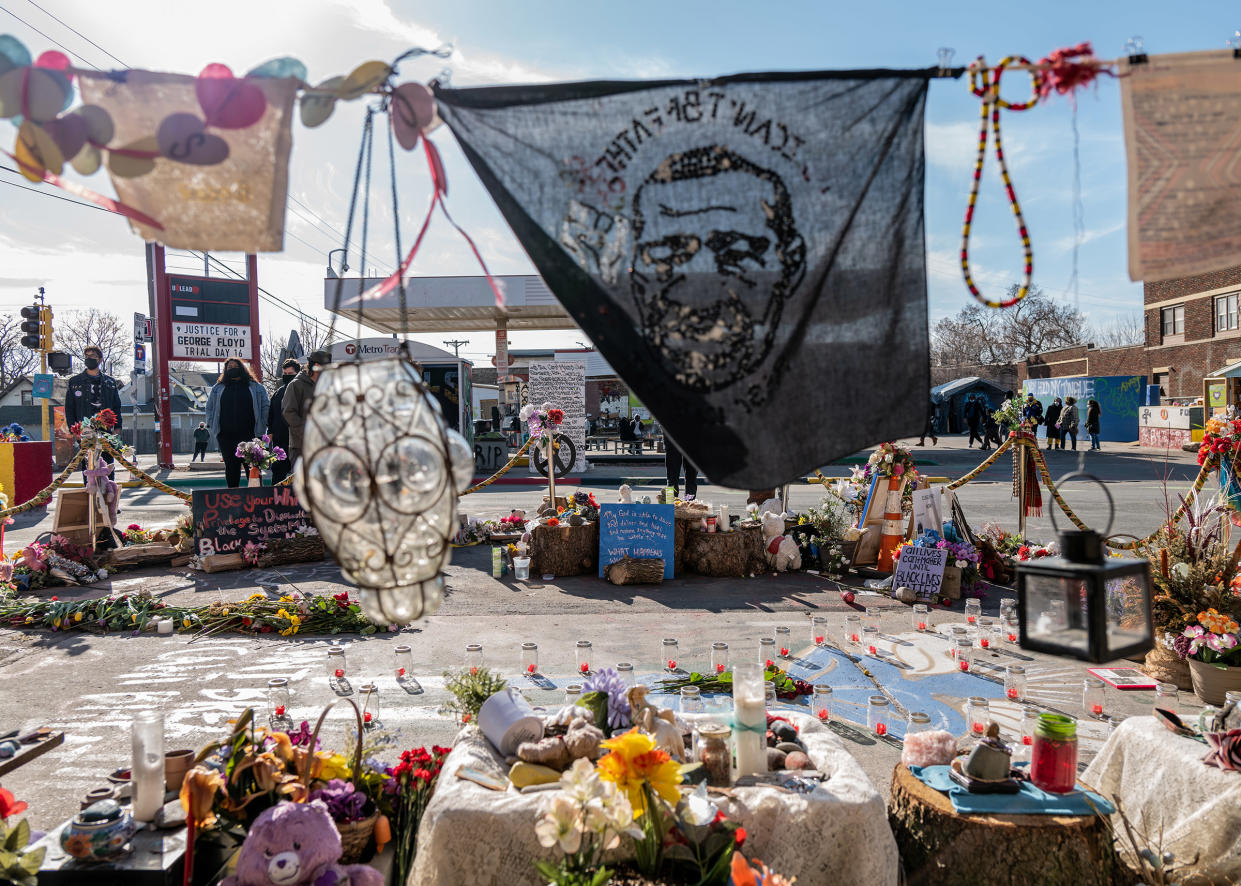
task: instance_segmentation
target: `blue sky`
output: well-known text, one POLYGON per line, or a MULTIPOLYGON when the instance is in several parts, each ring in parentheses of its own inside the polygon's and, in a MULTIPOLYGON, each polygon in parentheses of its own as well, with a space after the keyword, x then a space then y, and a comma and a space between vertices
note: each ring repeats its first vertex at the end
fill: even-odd
MULTIPOLYGON (((404 78, 426 80, 448 66, 455 86, 564 79, 707 76, 751 70, 929 66, 941 46, 955 49, 954 65, 983 54, 992 63, 1008 53, 1040 58, 1052 50, 1089 39, 1102 59, 1119 56, 1130 36, 1141 35, 1150 54, 1220 48, 1239 23, 1235 5, 1218 2, 1046 2, 1042 4, 937 2, 627 3, 456 0, 452 4, 403 0, 286 0, 152 3, 141 0, 0 0, 0 33, 14 33, 36 54, 54 45, 30 29, 38 28, 86 64, 116 68, 115 61, 48 16, 53 14, 131 66, 191 73, 220 60, 240 72, 279 54, 304 60, 314 81, 343 73, 369 58, 390 59, 409 46, 451 41, 457 49, 451 61, 422 60, 402 65, 404 78)), ((1104 77, 1077 98, 1083 236, 1076 293, 1072 288, 1074 147, 1072 103, 1058 96, 1026 113, 1004 113, 1005 148, 1034 243, 1036 284, 1080 307, 1095 324, 1141 309, 1141 287, 1127 279, 1125 162, 1117 83, 1104 77)), ((60 308, 101 305, 126 316, 146 306, 142 246, 121 218, 6 186, 0 192, 0 310, 14 313, 40 283, 60 308)), ((342 230, 361 110, 354 102, 316 131, 295 124, 286 252, 260 259, 260 283, 272 293, 321 317, 325 253, 338 244, 328 225, 342 230)), ((979 106, 963 79, 932 82, 926 116, 928 280, 931 322, 970 303, 956 259, 976 139, 979 106)), ((444 128, 433 137, 445 152, 453 216, 475 236, 496 273, 528 273, 532 267, 444 128)), ((998 292, 1019 277, 1022 254, 990 157, 972 241, 976 278, 988 292, 998 292)), ((441 221, 436 222, 414 270, 420 274, 476 273, 477 267, 463 242, 441 221)), ((419 156, 400 161, 405 231, 420 222, 429 184, 419 156)), ((573 346, 580 333, 512 334, 514 347, 573 346)), ((265 308, 264 333, 283 334, 291 324, 287 314, 265 308)), ((475 334, 463 351, 478 361, 491 357, 490 336, 475 334)), ((1013 72, 1004 94, 1014 99, 1029 93, 1028 78, 1013 72)), ((391 240, 374 242, 385 268, 393 265, 391 240)), ((102 172, 82 183, 111 193, 102 172)), ((188 269, 199 264, 176 256, 169 262, 188 269)), ((0 125, 0 142, 9 142, 13 128, 0 125)), ((379 210, 379 227, 391 226, 390 214, 379 210)), ((437 345, 448 336, 422 336, 437 345)), ((0 181, 19 181, 0 171, 0 181)))

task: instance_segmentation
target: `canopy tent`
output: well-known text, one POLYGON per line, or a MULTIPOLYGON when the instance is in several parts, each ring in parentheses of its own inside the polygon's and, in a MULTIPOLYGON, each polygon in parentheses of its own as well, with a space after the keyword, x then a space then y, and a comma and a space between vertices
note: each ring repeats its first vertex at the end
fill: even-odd
POLYGON ((975 376, 957 379, 932 387, 930 393, 931 400, 936 406, 936 427, 943 433, 959 433, 967 428, 964 416, 964 404, 970 396, 981 395, 989 404, 990 409, 998 408, 1006 391, 997 384, 975 376))

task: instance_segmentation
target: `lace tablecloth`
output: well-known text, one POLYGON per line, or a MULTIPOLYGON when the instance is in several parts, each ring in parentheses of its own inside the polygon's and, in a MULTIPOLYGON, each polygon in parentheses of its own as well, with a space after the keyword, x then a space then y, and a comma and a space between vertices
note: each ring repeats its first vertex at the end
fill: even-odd
POLYGON ((1187 862, 1197 854, 1200 860, 1194 869, 1213 883, 1241 883, 1241 773, 1224 771, 1201 763, 1208 747, 1200 742, 1175 735, 1151 717, 1132 717, 1122 722, 1081 777, 1081 781, 1111 800, 1115 794, 1128 818, 1155 842, 1162 830, 1162 848, 1152 843, 1151 848, 1174 852, 1178 864, 1187 862))
MULTIPOLYGON (((768 787, 740 788, 727 812, 748 831, 744 855, 764 861, 772 868, 803 883, 851 882, 884 886, 898 881, 898 853, 888 824, 884 800, 839 738, 812 718, 792 714, 813 764, 830 777, 810 794, 794 794, 768 787)), ((536 858, 553 858, 553 851, 540 847, 533 832, 539 806, 548 793, 495 792, 456 777, 456 771, 465 765, 503 776, 508 771, 482 734, 472 727, 462 731, 444 765, 436 792, 421 823, 417 857, 408 882, 412 886, 489 886, 536 886, 542 882, 532 864, 536 858)))

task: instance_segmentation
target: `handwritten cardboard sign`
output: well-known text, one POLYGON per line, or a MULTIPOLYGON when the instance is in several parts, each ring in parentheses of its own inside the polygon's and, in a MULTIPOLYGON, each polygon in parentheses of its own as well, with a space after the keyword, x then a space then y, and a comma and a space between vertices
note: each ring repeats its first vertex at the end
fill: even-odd
POLYGON ((938 594, 942 583, 944 570, 947 562, 947 551, 943 549, 912 546, 901 547, 892 585, 893 589, 904 586, 912 589, 919 597, 928 598, 938 594))
POLYGON ((600 518, 599 578, 604 577, 604 571, 607 566, 625 557, 642 558, 662 558, 664 562, 664 579, 674 578, 674 550, 675 522, 674 505, 615 504, 602 504, 600 518))
POLYGON ((221 553, 243 553, 246 542, 263 543, 269 540, 290 537, 313 525, 307 512, 301 507, 292 486, 248 487, 193 490, 192 515, 196 548, 200 557, 221 553))

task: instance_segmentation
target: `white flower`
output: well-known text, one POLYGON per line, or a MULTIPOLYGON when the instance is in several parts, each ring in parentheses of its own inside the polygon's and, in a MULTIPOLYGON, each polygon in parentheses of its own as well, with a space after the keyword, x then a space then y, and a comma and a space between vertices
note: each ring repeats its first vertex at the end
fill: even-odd
POLYGON ((540 411, 545 414, 549 412, 553 407, 550 402, 545 402, 540 406, 540 411))
POLYGON ((884 462, 887 463, 892 463, 893 461, 893 454, 889 454, 884 457, 884 462))
POLYGON ((519 413, 519 417, 523 422, 527 422, 535 410, 533 406, 528 404, 522 408, 519 413))
POLYGON ((560 788, 581 804, 599 796, 601 792, 601 782, 594 766, 588 758, 578 758, 569 769, 562 774, 560 781, 560 788))
POLYGON ((1184 562, 1180 562, 1173 565, 1170 570, 1173 576, 1180 580, 1184 580, 1188 577, 1190 569, 1188 564, 1184 562))
POLYGON ((699 783, 694 792, 684 797, 685 807, 681 817, 692 826, 704 826, 711 823, 719 810, 708 798, 705 783, 699 783))
POLYGON ((841 563, 841 565, 845 565, 846 566, 850 564, 850 560, 846 558, 842 558, 841 563))
POLYGON ((564 792, 557 791, 553 796, 535 825, 536 835, 540 844, 548 848, 558 845, 567 854, 577 853, 581 845, 582 831, 580 805, 564 792))
POLYGON ((957 568, 961 569, 965 569, 969 566, 966 560, 958 559, 955 564, 957 568))

